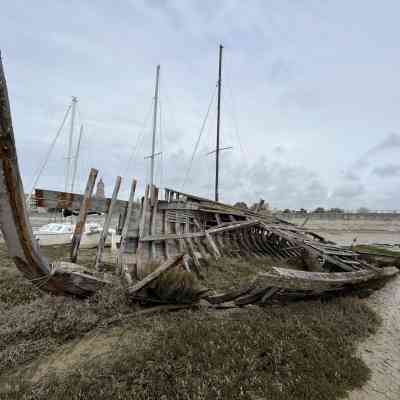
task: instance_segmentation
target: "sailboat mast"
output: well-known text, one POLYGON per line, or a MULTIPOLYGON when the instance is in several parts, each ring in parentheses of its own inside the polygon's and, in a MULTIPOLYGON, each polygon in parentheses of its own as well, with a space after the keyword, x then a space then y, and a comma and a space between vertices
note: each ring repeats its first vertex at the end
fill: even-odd
POLYGON ((79 136, 78 141, 77 147, 74 159, 74 163, 72 179, 71 186, 71 193, 73 193, 76 179, 76 175, 77 171, 79 157, 81 142, 82 137, 83 133, 83 123, 80 128, 79 136))
POLYGON ((69 136, 68 143, 67 157, 66 164, 65 190, 67 193, 70 179, 71 168, 72 154, 73 135, 74 131, 75 116, 76 110, 76 105, 78 101, 77 97, 72 97, 71 112, 71 119, 69 136))
POLYGON ((222 64, 222 55, 223 47, 221 44, 219 47, 219 64, 218 87, 218 94, 217 117, 217 128, 216 151, 216 164, 215 187, 215 201, 219 201, 219 166, 220 144, 220 122, 221 100, 221 86, 222 64))
POLYGON ((158 97, 159 83, 160 65, 157 65, 156 74, 155 94, 154 99, 153 125, 152 146, 152 152, 150 158, 151 158, 150 179, 150 184, 154 186, 154 174, 155 152, 156 133, 157 125, 157 117, 158 97))

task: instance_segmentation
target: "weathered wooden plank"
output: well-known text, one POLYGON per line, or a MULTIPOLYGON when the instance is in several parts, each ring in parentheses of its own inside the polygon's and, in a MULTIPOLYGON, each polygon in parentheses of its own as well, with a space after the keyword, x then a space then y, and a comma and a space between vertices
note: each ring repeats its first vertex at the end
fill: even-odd
POLYGON ((218 304, 229 301, 232 301, 236 299, 249 293, 255 286, 255 281, 251 282, 243 285, 237 289, 232 290, 222 294, 210 295, 205 298, 209 303, 214 304, 218 304))
POLYGON ((234 222, 226 223, 226 225, 224 226, 219 226, 208 229, 207 232, 212 234, 215 233, 227 232, 232 230, 244 228, 242 227, 248 227, 253 226, 259 224, 259 220, 251 220, 253 221, 234 222))
MULTIPOLYGON (((167 220, 167 215, 166 211, 163 211, 162 214, 162 232, 164 236, 168 235, 169 233, 169 226, 167 220)), ((170 243, 167 241, 169 240, 164 240, 164 254, 166 259, 170 258, 170 243)))
POLYGON ((92 168, 90 171, 81 206, 77 224, 76 222, 74 233, 72 239, 72 245, 70 253, 70 259, 74 264, 77 260, 79 249, 80 244, 83 232, 85 228, 87 213, 90 207, 92 195, 96 180, 98 172, 98 170, 92 168))
MULTIPOLYGON (((83 201, 83 195, 79 194, 43 189, 35 189, 35 197, 38 207, 78 210, 80 209, 83 201)), ((94 212, 103 213, 107 212, 111 198, 104 198, 102 199, 93 197, 88 212, 94 212)), ((124 200, 118 200, 114 207, 114 213, 123 213, 128 206, 128 202, 124 200)))
POLYGON ((190 238, 186 238, 184 239, 187 246, 187 248, 191 257, 192 258, 198 274, 200 273, 201 266, 192 241, 190 238))
POLYGON ((140 290, 144 288, 160 276, 164 272, 165 272, 181 263, 183 258, 183 254, 180 254, 170 259, 169 259, 163 263, 154 271, 148 275, 140 281, 134 285, 128 288, 128 294, 133 295, 140 290))
MULTIPOLYGON (((159 191, 157 187, 153 185, 152 187, 151 194, 151 210, 150 219, 149 234, 151 235, 155 233, 157 210, 158 199, 158 195, 159 191)), ((151 253, 151 257, 154 258, 156 257, 156 252, 155 241, 151 241, 150 246, 151 253)))
POLYGON ((193 239, 197 246, 201 254, 202 258, 206 263, 207 261, 210 256, 207 252, 207 251, 205 247, 202 242, 200 237, 194 237, 193 239))
POLYGON ((142 278, 144 273, 143 269, 145 261, 144 258, 144 248, 145 242, 142 241, 142 239, 145 235, 147 210, 149 201, 149 195, 150 185, 146 184, 145 193, 143 199, 141 207, 141 214, 139 226, 139 238, 137 250, 136 265, 136 272, 138 278, 142 278))
POLYGON ((128 231, 131 222, 131 218, 133 218, 134 206, 134 198, 136 190, 137 185, 137 181, 135 178, 132 182, 130 192, 127 209, 126 216, 122 230, 121 237, 120 245, 119 254, 121 254, 125 251, 128 231))
POLYGON ((211 236, 208 232, 205 232, 205 237, 208 244, 213 253, 215 258, 217 259, 221 257, 221 254, 219 250, 211 236))
POLYGON ((269 289, 268 287, 255 287, 254 289, 250 291, 250 293, 240 297, 235 300, 235 304, 239 306, 243 306, 249 304, 256 303, 260 301, 269 289))
POLYGON ((103 229, 101 233, 97 249, 95 261, 95 270, 99 270, 101 262, 101 259, 110 226, 111 221, 113 213, 113 209, 115 205, 119 191, 121 183, 122 177, 118 176, 115 184, 109 208, 107 211, 106 217, 104 222, 103 229))
POLYGON ((189 232, 187 233, 183 233, 175 234, 171 233, 167 234, 160 234, 144 236, 141 240, 141 241, 146 242, 156 241, 177 240, 182 240, 186 238, 203 237, 207 234, 204 232, 189 232))
POLYGON ((41 254, 36 241, 33 236, 32 230, 26 209, 24 190, 20 173, 16 148, 6 81, 0 53, 0 227, 10 256, 14 261, 18 269, 29 279, 45 276, 49 273, 49 265, 47 261, 41 254))
POLYGON ((370 270, 364 270, 353 272, 327 273, 311 272, 273 267, 271 271, 257 274, 257 285, 259 286, 285 288, 286 289, 312 290, 329 289, 338 288, 347 285, 352 285, 368 281, 375 278, 378 278, 399 272, 391 269, 386 271, 383 268, 381 274, 370 270))

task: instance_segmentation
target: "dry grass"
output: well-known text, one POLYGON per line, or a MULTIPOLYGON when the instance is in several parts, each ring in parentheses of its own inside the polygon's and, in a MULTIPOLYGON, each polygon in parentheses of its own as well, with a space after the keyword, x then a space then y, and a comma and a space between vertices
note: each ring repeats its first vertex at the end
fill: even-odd
MULTIPOLYGON (((375 331, 380 319, 358 298, 347 297, 269 306, 262 308, 253 306, 231 311, 181 311, 122 322, 111 353, 87 361, 83 358, 62 373, 50 367, 49 358, 58 358, 61 365, 71 343, 78 343, 87 337, 101 345, 100 335, 115 335, 114 330, 102 327, 102 322, 119 314, 131 314, 133 305, 129 303, 122 288, 106 289, 87 301, 51 296, 39 292, 22 278, 3 252, 1 260, 0 295, 0 399, 47 399, 196 399, 337 399, 349 390, 362 385, 368 378, 368 370, 361 360, 355 357, 355 347, 358 342, 375 331), (48 372, 37 381, 31 381, 30 376, 39 364, 48 372)), ((257 271, 266 270, 277 263, 259 259, 243 261, 224 259, 208 266, 204 284, 221 291, 252 277, 257 271)), ((190 280, 188 286, 198 284, 190 280)), ((174 279, 173 273, 165 279, 174 279)))
POLYGON ((327 303, 317 301, 264 308, 251 307, 231 313, 215 314, 186 311, 154 317, 125 326, 126 330, 135 328, 145 338, 151 332, 157 332, 152 339, 151 344, 138 349, 138 344, 122 341, 112 354, 81 364, 64 374, 50 373, 34 385, 20 380, 14 381, 8 393, 4 393, 5 399, 139 399, 254 399, 258 398, 279 399, 336 399, 349 389, 360 386, 368 377, 368 370, 361 360, 354 357, 355 343, 374 331, 378 322, 376 316, 356 299, 341 298, 327 303))
POLYGON ((239 286, 245 282, 251 280, 259 272, 267 272, 273 267, 283 267, 298 268, 298 264, 302 262, 300 259, 294 259, 290 260, 291 266, 286 263, 269 257, 257 258, 253 257, 249 258, 228 258, 224 257, 210 262, 204 269, 205 274, 204 285, 212 289, 220 291, 228 290, 239 286))

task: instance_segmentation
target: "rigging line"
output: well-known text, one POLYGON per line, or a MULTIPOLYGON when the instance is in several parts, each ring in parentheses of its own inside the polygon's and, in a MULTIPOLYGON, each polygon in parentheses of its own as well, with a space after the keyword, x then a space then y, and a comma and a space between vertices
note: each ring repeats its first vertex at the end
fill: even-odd
POLYGON ((197 152, 201 137, 205 128, 208 117, 212 106, 214 102, 217 90, 217 86, 215 86, 214 91, 211 97, 211 101, 210 102, 204 119, 195 145, 194 150, 192 154, 188 169, 187 169, 185 177, 182 186, 182 191, 184 191, 185 186, 191 170, 196 152, 197 152))
POLYGON ((141 131, 138 133, 135 145, 129 158, 126 167, 125 171, 123 175, 123 176, 127 175, 129 169, 132 162, 135 159, 139 145, 140 144, 143 137, 146 129, 147 123, 151 114, 153 103, 152 101, 148 112, 143 122, 141 131))
POLYGON ((45 159, 41 166, 39 167, 33 183, 32 188, 30 192, 29 197, 30 198, 47 164, 51 154, 64 126, 72 107, 71 103, 67 109, 65 113, 61 124, 59 128, 56 133, 55 137, 50 145, 45 157, 45 159))

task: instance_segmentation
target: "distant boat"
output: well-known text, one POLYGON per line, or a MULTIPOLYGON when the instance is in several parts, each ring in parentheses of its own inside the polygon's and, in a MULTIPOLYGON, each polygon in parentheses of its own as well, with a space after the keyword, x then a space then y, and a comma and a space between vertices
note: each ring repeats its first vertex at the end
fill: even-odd
MULTIPOLYGON (((39 246, 70 245, 75 227, 75 225, 71 223, 50 223, 43 226, 34 232, 34 236, 38 240, 39 246)), ((90 222, 85 225, 85 229, 82 236, 80 248, 95 248, 98 244, 102 230, 102 226, 98 223, 90 222)), ((111 244, 116 233, 114 229, 110 229, 106 245, 111 245, 111 244)))

